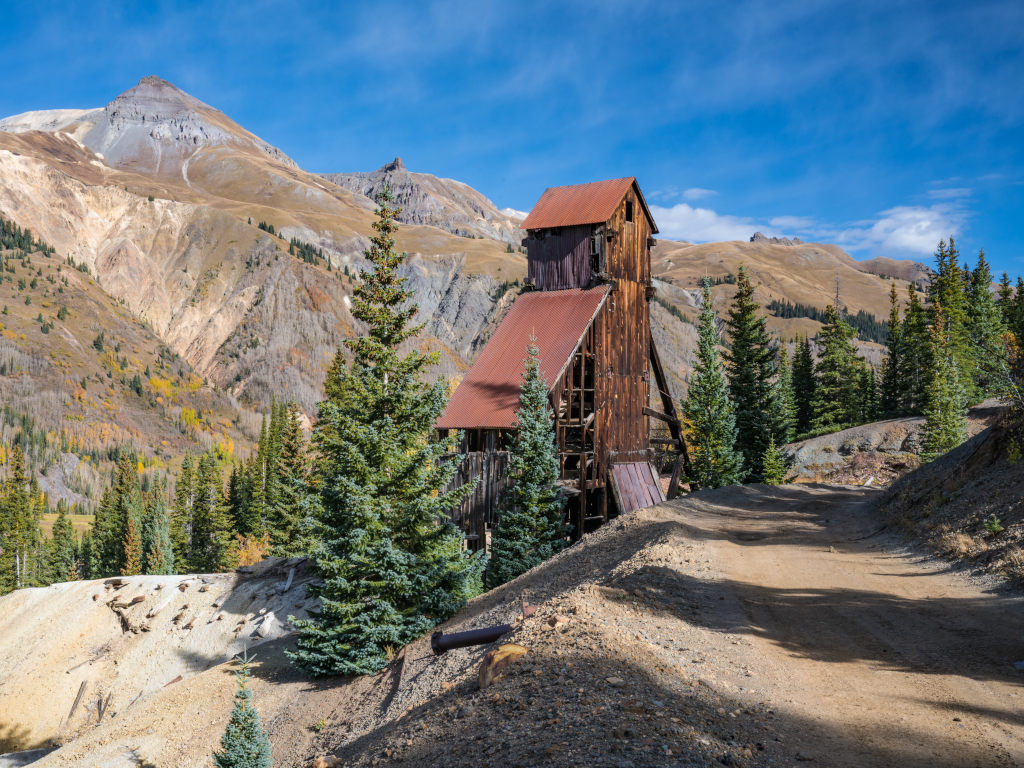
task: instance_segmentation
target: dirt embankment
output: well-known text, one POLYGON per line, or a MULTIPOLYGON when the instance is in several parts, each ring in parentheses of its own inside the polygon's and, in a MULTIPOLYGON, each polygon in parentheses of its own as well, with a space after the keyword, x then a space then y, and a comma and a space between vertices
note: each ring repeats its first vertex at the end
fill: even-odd
MULTIPOLYGON (((797 485, 776 487, 748 486, 705 491, 623 517, 521 578, 474 600, 443 629, 450 632, 511 621, 515 628, 505 639, 528 649, 495 684, 480 691, 476 671, 491 645, 432 655, 427 637, 408 645, 390 668, 375 677, 308 681, 289 665, 282 653, 291 638, 281 638, 259 648, 253 694, 273 743, 275 766, 308 766, 319 756, 345 766, 566 766, 785 765, 961 767, 1014 765, 1024 760, 1024 723, 1017 660, 1024 660, 1024 605, 1019 597, 996 592, 898 547, 876 510, 880 490, 797 485), (540 608, 523 619, 523 600, 540 608)), ((181 682, 149 693, 39 762, 37 766, 206 766, 224 728, 234 688, 229 664, 216 664, 181 682)), ((67 625, 62 649, 49 663, 64 665, 69 644, 89 644, 67 625)), ((73 699, 75 685, 69 682, 60 693, 73 699)))
POLYGON ((991 572, 1002 574, 1024 584, 1024 446, 1019 435, 1012 434, 1006 424, 998 424, 975 436, 959 447, 893 484, 883 504, 883 510, 892 522, 908 533, 923 540, 942 555, 991 572))
POLYGON ((304 590, 310 578, 303 560, 273 559, 235 573, 197 576, 140 576, 118 579, 62 583, 47 588, 19 590, 0 598, 0 754, 57 745, 72 741, 117 720, 133 718, 135 709, 163 691, 171 692, 205 670, 220 665, 241 651, 281 637, 289 632, 288 615, 304 616, 313 603, 304 590))

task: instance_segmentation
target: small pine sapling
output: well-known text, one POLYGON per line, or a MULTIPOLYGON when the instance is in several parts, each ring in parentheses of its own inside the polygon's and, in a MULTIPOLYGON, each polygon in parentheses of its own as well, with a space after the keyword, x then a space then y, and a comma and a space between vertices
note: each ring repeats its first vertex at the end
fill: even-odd
POLYGON ((251 675, 251 664, 255 657, 244 652, 238 656, 239 668, 236 674, 237 690, 234 697, 234 705, 227 725, 221 740, 221 749, 213 753, 213 762, 217 768, 272 768, 271 746, 267 733, 262 729, 259 714, 252 702, 252 692, 248 686, 251 675))

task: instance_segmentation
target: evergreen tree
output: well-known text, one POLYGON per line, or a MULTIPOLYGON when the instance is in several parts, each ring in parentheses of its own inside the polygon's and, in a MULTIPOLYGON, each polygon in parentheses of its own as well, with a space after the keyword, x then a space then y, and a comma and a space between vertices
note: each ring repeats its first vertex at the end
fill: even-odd
POLYGON ((79 579, 78 562, 78 542, 71 521, 67 516, 63 505, 59 505, 57 518, 54 523, 50 545, 50 556, 49 569, 51 582, 64 582, 79 579))
POLYGON ((814 374, 814 359, 811 347, 810 341, 806 336, 798 340, 792 367, 792 376, 796 413, 796 432, 801 435, 810 432, 813 414, 813 403, 817 384, 814 374))
POLYGON ((151 493, 147 504, 143 532, 144 548, 143 567, 145 574, 166 575, 174 573, 174 554, 171 533, 171 523, 163 497, 163 488, 159 486, 151 493))
POLYGON ((269 508, 269 517, 267 522, 274 554, 281 557, 308 553, 308 544, 301 536, 302 523, 307 507, 305 500, 309 467, 308 454, 297 407, 293 403, 281 408, 279 435, 280 446, 276 453, 276 485, 274 502, 269 508))
POLYGON ((1007 326, 1019 341, 1024 341, 1024 277, 1018 276, 1016 280, 1016 286, 1010 314, 1010 318, 1007 326))
POLYGON ((742 456, 736 449, 737 434, 734 410, 719 353, 721 341, 718 333, 709 280, 705 278, 703 282, 703 303, 699 321, 697 358, 685 402, 682 408, 691 463, 691 482, 701 487, 717 487, 741 483, 744 477, 742 456))
POLYGON ((539 350, 532 338, 527 350, 517 415, 517 432, 510 451, 508 476, 509 482, 496 531, 492 538, 491 558, 486 575, 486 584, 492 588, 511 580, 549 558, 565 547, 568 528, 563 521, 565 499, 559 484, 560 475, 553 420, 548 398, 548 388, 540 369, 539 350))
POLYGON ((762 461, 764 468, 763 483, 770 485, 778 485, 784 482, 789 471, 789 463, 781 448, 776 446, 773 438, 766 449, 762 461))
POLYGON ((196 472, 190 545, 191 559, 189 566, 195 572, 220 572, 230 569, 235 563, 235 550, 227 501, 224 495, 221 472, 214 457, 210 455, 205 455, 200 458, 196 472))
POLYGON ((856 384, 857 356, 853 341, 856 332, 843 320, 838 311, 832 304, 826 308, 826 322, 818 336, 819 354, 815 369, 816 390, 812 406, 812 428, 817 431, 837 431, 857 421, 858 409, 856 384))
POLYGON ((993 277, 983 250, 980 250, 976 268, 971 272, 967 305, 968 333, 975 360, 973 385, 976 396, 983 397, 996 394, 998 389, 995 377, 995 361, 1003 357, 1002 335, 1005 330, 1000 309, 992 292, 991 286, 993 277))
POLYGON ((397 272, 407 257, 394 251, 395 209, 386 189, 379 197, 375 234, 365 255, 371 265, 355 289, 352 314, 368 328, 365 335, 344 342, 353 357, 350 364, 340 348, 330 368, 313 438, 319 456, 314 531, 317 542, 310 559, 324 581, 311 591, 321 598, 322 606, 309 620, 293 621, 300 631, 297 650, 289 655, 312 675, 375 673, 387 663, 389 649, 399 648, 451 615, 481 586, 482 558, 462 553, 462 535, 445 515, 472 490, 468 485, 445 491, 457 469, 457 462, 439 460, 457 447, 457 436, 438 439, 433 427, 447 400, 444 381, 426 384, 422 378, 438 357, 413 349, 404 355, 398 350, 423 327, 410 325, 417 309, 397 272))
POLYGON ((41 536, 38 526, 38 521, 29 489, 29 481, 26 471, 24 454, 20 446, 16 445, 9 451, 7 458, 8 474, 0 489, 0 593, 28 586, 33 586, 33 562, 41 536))
POLYGON ((95 577, 92 571, 93 553, 93 539, 91 531, 87 530, 82 536, 79 549, 78 566, 79 577, 83 579, 91 579, 95 577))
POLYGON ((1001 276, 999 283, 998 294, 998 306, 1000 310, 1001 321, 1004 328, 1011 328, 1012 325, 1013 303, 1014 294, 1009 275, 1005 270, 1001 276))
POLYGON ((931 329, 931 355, 932 365, 929 372, 928 401, 925 410, 925 424, 923 429, 921 456, 923 461, 930 461, 954 448, 966 439, 966 395, 963 388, 950 338, 949 326, 945 323, 941 304, 933 307, 933 317, 937 320, 931 329))
POLYGON ((928 398, 928 373, 931 365, 930 356, 931 344, 927 314, 912 283, 908 283, 908 303, 901 330, 902 352, 900 361, 903 367, 901 378, 904 395, 900 412, 906 414, 922 414, 928 398))
POLYGON ((193 560, 191 545, 195 492, 194 460, 190 453, 186 455, 175 484, 175 492, 170 521, 170 532, 174 561, 180 570, 184 571, 193 560))
POLYGON ((772 381, 775 376, 776 354, 763 317, 754 298, 754 288, 745 270, 741 265, 737 277, 737 291, 726 323, 729 330, 730 347, 725 355, 730 394, 735 409, 737 433, 737 447, 743 455, 748 479, 755 481, 762 478, 762 459, 773 434, 772 413, 772 381))
POLYGON ((267 734, 262 727, 259 714, 252 701, 252 693, 248 685, 251 675, 250 666, 254 658, 244 654, 238 657, 240 667, 236 673, 237 690, 234 697, 233 709, 221 741, 221 749, 213 753, 213 762, 217 768, 271 768, 272 764, 271 745, 267 734))
POLYGON ((905 369, 903 358, 903 339, 899 300, 895 282, 890 283, 890 311, 888 323, 887 356, 883 363, 880 398, 880 407, 885 416, 892 417, 901 414, 905 400, 906 383, 904 379, 905 369))
POLYGON ((958 251, 954 240, 951 236, 947 245, 944 241, 940 242, 936 252, 936 272, 929 286, 930 324, 934 326, 939 320, 938 307, 942 307, 942 319, 949 349, 955 360, 961 385, 970 400, 975 398, 974 376, 978 360, 969 335, 968 300, 970 272, 960 264, 958 251))
POLYGON ((862 363, 860 367, 858 379, 859 411, 859 422, 864 423, 875 421, 881 417, 881 410, 877 375, 874 366, 869 363, 862 363))
POLYGON ((260 536, 264 530, 265 526, 254 498, 254 482, 253 478, 257 464, 253 461, 245 463, 234 463, 229 477, 227 494, 232 526, 236 533, 242 536, 260 536))
POLYGON ((125 529, 123 541, 123 563, 119 574, 126 576, 142 574, 142 558, 143 550, 141 536, 135 516, 130 513, 126 518, 125 529))
POLYGON ((796 419, 796 398, 794 390, 792 371, 785 344, 779 343, 778 351, 777 377, 773 386, 773 394, 771 399, 773 432, 772 439, 780 445, 784 445, 792 441, 795 433, 796 419))

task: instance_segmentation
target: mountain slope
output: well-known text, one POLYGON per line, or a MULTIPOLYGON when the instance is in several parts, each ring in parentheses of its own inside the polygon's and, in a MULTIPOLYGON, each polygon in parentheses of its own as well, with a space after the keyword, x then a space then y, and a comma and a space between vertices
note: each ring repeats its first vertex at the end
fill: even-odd
POLYGON ((337 173, 322 174, 324 178, 337 185, 373 200, 386 185, 402 209, 399 220, 406 223, 432 225, 462 237, 482 237, 502 241, 518 247, 525 233, 519 227, 521 220, 507 209, 499 211, 490 200, 464 183, 427 174, 409 172, 399 157, 374 172, 337 173))
MULTIPOLYGON (((360 268, 374 214, 366 200, 302 170, 222 115, 157 78, 148 78, 110 103, 81 143, 65 131, 0 133, 0 212, 43 236, 62 254, 88 266, 106 291, 152 325, 157 334, 204 375, 250 404, 266 403, 272 393, 297 400, 309 412, 320 395, 324 368, 353 322, 347 304, 353 285, 342 271, 360 268), (311 265, 288 253, 291 237, 322 251, 323 261, 311 265), (275 227, 276 237, 255 226, 263 221, 275 227)), ((490 323, 504 285, 525 273, 525 261, 496 241, 459 238, 430 226, 401 227, 397 244, 411 253, 410 285, 423 305, 428 337, 433 336, 443 352, 442 375, 456 375, 465 366, 479 331, 490 323)))

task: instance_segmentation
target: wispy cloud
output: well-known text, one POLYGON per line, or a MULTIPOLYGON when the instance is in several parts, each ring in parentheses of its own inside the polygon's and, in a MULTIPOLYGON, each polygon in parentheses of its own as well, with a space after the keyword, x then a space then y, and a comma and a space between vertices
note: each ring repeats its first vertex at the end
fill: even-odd
POLYGON ((687 189, 682 192, 682 198, 689 201, 695 201, 715 196, 719 193, 714 190, 696 187, 687 189))
POLYGON ((809 217, 799 216, 784 216, 775 216, 769 220, 769 225, 772 227, 797 231, 807 231, 815 226, 815 220, 809 217))
POLYGON ((914 256, 925 256, 933 253, 939 241, 953 235, 959 235, 966 225, 969 215, 963 207, 955 203, 939 203, 929 206, 899 206, 882 211, 875 220, 862 222, 842 230, 824 233, 840 245, 854 251, 868 250, 883 253, 896 253, 914 256))
POLYGON ((933 199, 942 200, 956 199, 967 197, 972 194, 972 189, 964 187, 954 187, 952 188, 943 188, 928 190, 928 196, 933 199))

